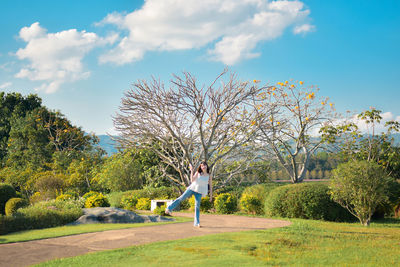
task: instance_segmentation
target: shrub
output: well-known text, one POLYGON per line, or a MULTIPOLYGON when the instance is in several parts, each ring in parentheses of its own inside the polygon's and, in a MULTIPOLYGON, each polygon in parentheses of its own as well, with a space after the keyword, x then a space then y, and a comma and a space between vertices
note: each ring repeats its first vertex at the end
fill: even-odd
POLYGON ((165 212, 166 206, 167 208, 166 204, 161 205, 163 206, 159 206, 154 209, 153 213, 156 214, 160 215, 161 216, 166 216, 165 212))
POLYGON ((35 204, 35 205, 24 208, 20 208, 13 216, 0 216, 0 234, 4 234, 17 231, 33 229, 39 229, 60 226, 74 221, 80 217, 83 213, 78 201, 57 201, 40 202, 35 204))
POLYGON ((121 206, 125 209, 132 210, 136 208, 136 205, 138 201, 138 199, 137 195, 131 194, 126 194, 128 195, 124 195, 121 200, 121 206))
POLYGON ((216 212, 226 214, 234 213, 237 209, 237 198, 233 195, 229 193, 221 193, 223 194, 219 194, 215 199, 214 206, 216 210, 216 212))
POLYGON ((34 184, 34 189, 35 187, 36 191, 40 192, 44 199, 55 199, 59 190, 63 190, 65 186, 65 181, 66 177, 64 175, 58 174, 54 174, 54 173, 50 171, 46 171, 44 172, 36 173, 37 179, 34 184))
POLYGON ((400 181, 397 181, 393 179, 393 180, 389 182, 388 192, 387 197, 388 195, 388 200, 378 205, 372 217, 374 219, 378 219, 386 217, 391 217, 395 216, 395 211, 394 207, 399 203, 400 198, 400 181))
POLYGON ((36 192, 31 196, 29 198, 29 202, 32 204, 39 203, 37 202, 43 201, 45 200, 45 196, 43 196, 40 192, 36 192))
POLYGON ((218 195, 224 193, 229 193, 233 195, 237 199, 239 199, 242 194, 247 187, 243 186, 225 186, 215 190, 214 193, 216 195, 218 195))
POLYGON ((92 191, 88 191, 90 192, 85 193, 82 197, 85 201, 90 197, 100 194, 99 192, 92 191))
POLYGON ((139 198, 136 205, 136 208, 140 210, 150 210, 151 208, 151 202, 150 198, 139 198))
POLYGON ((137 202, 137 200, 141 198, 158 199, 173 199, 177 198, 179 194, 171 187, 163 187, 155 188, 151 187, 147 187, 139 190, 133 190, 124 192, 121 198, 120 205, 121 206, 126 209, 135 209, 137 202))
POLYGON ((255 196, 247 194, 243 194, 240 200, 240 205, 243 210, 248 213, 255 214, 262 214, 263 212, 263 204, 259 198, 255 196))
POLYGON ((180 210, 186 210, 190 209, 190 204, 188 199, 184 199, 186 200, 181 201, 179 205, 180 210))
POLYGON ((5 206, 5 213, 7 216, 11 216, 12 215, 20 208, 28 206, 29 204, 25 199, 21 198, 12 198, 8 200, 5 206))
POLYGON ((271 191, 265 202, 265 214, 268 216, 274 216, 294 218, 315 219, 319 219, 333 221, 347 221, 351 219, 351 215, 336 203, 331 200, 329 194, 329 189, 326 184, 318 182, 319 183, 312 183, 292 184, 279 187, 271 191))
POLYGON ((145 195, 142 197, 147 197, 151 199, 174 199, 178 197, 179 195, 174 189, 173 187, 160 187, 156 188, 152 187, 146 187, 138 191, 143 195, 145 195))
POLYGON ((121 208, 123 207, 122 202, 122 200, 126 192, 112 192, 106 195, 110 203, 110 206, 113 207, 121 208))
POLYGON ((333 199, 338 203, 347 209, 356 217, 357 217, 362 225, 368 226, 370 222, 373 213, 380 204, 383 204, 389 201, 389 189, 393 179, 386 174, 384 169, 379 165, 375 163, 366 161, 351 161, 340 165, 333 171, 333 175, 330 181, 330 192, 333 199))
POLYGON ((69 194, 59 194, 61 195, 57 196, 56 200, 59 201, 64 201, 73 199, 73 196, 69 194))
POLYGON ((16 191, 16 193, 15 197, 20 198, 24 198, 25 200, 26 196, 25 198, 24 195, 20 192, 16 191))
POLYGON ((265 200, 268 195, 270 191, 280 185, 276 183, 266 183, 264 184, 259 184, 255 185, 245 188, 240 199, 240 203, 241 209, 248 213, 257 214, 262 214, 264 211, 264 206, 265 200))
MULTIPOLYGON (((211 209, 212 208, 212 204, 209 197, 207 196, 201 198, 200 207, 200 211, 205 212, 211 209)), ((189 200, 190 210, 194 210, 195 208, 195 199, 193 195, 189 200)), ((183 209, 182 206, 181 209, 183 209)))
POLYGON ((101 193, 99 193, 99 194, 88 197, 85 202, 85 206, 86 208, 103 207, 109 207, 110 205, 107 198, 101 193))
POLYGON ((276 188, 272 190, 268 196, 265 201, 264 207, 265 211, 265 215, 270 216, 274 216, 287 217, 286 213, 287 209, 287 203, 284 201, 286 197, 287 192, 289 189, 291 185, 285 185, 276 188))
POLYGON ((0 183, 0 214, 5 214, 5 206, 7 201, 12 198, 16 196, 16 192, 14 188, 10 185, 5 183, 0 183))

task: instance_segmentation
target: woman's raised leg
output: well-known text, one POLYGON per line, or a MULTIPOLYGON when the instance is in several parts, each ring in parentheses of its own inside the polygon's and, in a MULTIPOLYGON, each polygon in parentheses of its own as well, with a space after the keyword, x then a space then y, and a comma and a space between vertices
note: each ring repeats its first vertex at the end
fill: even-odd
POLYGON ((174 210, 180 203, 182 201, 188 198, 193 195, 194 192, 191 189, 187 189, 181 196, 176 199, 166 208, 165 212, 166 214, 170 214, 170 211, 174 210))

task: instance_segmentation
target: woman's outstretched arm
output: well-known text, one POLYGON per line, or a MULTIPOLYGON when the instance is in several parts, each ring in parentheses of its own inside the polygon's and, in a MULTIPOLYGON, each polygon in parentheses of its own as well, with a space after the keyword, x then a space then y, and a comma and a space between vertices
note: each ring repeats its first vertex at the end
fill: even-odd
POLYGON ((196 170, 196 173, 193 173, 193 168, 191 164, 189 164, 190 172, 190 181, 193 182, 197 179, 197 174, 198 174, 196 170))

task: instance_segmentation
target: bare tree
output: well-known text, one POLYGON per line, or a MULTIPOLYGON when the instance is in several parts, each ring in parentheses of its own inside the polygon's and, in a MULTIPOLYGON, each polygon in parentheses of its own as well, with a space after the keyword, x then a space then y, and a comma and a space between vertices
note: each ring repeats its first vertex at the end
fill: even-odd
POLYGON ((271 86, 258 97, 263 100, 263 104, 256 105, 259 119, 257 123, 259 127, 259 139, 265 150, 270 153, 274 154, 286 171, 293 183, 297 183, 302 182, 305 176, 309 162, 310 157, 323 143, 320 138, 315 138, 318 133, 318 129, 329 123, 331 118, 334 118, 333 111, 333 104, 328 102, 328 98, 321 98, 317 100, 316 95, 318 88, 303 88, 303 82, 293 83, 286 81, 283 83, 279 82, 276 86, 271 86))
POLYGON ((257 131, 253 122, 257 120, 257 115, 252 104, 257 102, 256 95, 267 88, 259 88, 256 83, 240 82, 234 74, 227 75, 226 69, 207 87, 198 87, 196 80, 190 73, 184 72, 181 78, 175 75, 168 88, 160 81, 153 78, 150 82, 142 80, 134 84, 132 89, 125 93, 119 113, 114 118, 115 127, 121 134, 119 142, 124 145, 131 145, 152 150, 159 156, 165 165, 163 169, 164 174, 173 184, 186 186, 190 184, 190 174, 188 168, 189 162, 197 168, 202 160, 206 160, 211 168, 214 179, 222 179, 221 186, 229 182, 235 175, 248 169, 253 159, 258 156, 253 149, 249 149, 257 131), (221 163, 226 161, 236 161, 235 167, 226 172, 220 170, 221 163), (177 175, 172 175, 166 168, 171 168, 176 171, 177 175))

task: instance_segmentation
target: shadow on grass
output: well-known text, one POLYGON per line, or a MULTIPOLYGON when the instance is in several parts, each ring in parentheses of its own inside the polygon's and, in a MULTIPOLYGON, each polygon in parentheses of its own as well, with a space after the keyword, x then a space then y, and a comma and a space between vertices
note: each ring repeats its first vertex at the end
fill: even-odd
POLYGON ((373 224, 379 224, 377 225, 384 224, 394 224, 399 227, 400 227, 400 218, 385 218, 383 219, 377 219, 372 221, 373 224))

